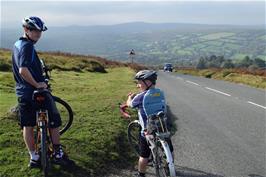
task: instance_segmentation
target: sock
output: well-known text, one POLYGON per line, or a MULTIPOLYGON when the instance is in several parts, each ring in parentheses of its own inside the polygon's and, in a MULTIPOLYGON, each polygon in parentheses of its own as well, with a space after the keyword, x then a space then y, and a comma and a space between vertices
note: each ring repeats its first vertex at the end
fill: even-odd
POLYGON ((29 154, 30 154, 30 158, 33 160, 37 161, 39 159, 39 155, 35 152, 37 151, 30 151, 29 154))

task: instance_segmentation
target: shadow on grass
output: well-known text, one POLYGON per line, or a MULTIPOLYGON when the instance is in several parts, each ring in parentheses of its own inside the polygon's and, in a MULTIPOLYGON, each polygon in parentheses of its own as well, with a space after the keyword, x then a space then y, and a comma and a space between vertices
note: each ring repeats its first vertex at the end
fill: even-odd
POLYGON ((52 164, 49 175, 50 177, 55 176, 73 177, 89 177, 93 176, 90 171, 90 170, 76 164, 71 166, 61 166, 52 164))
MULTIPOLYGON (((105 176, 110 173, 118 171, 132 166, 133 162, 136 158, 129 145, 127 139, 126 133, 121 132, 118 137, 114 140, 116 143, 116 148, 115 146, 116 151, 120 156, 114 159, 110 156, 109 151, 105 152, 105 155, 98 156, 96 150, 93 155, 88 153, 88 158, 92 160, 89 160, 82 157, 80 158, 76 156, 70 158, 75 161, 75 165, 68 167, 61 167, 57 165, 52 165, 51 170, 51 176, 62 176, 67 177, 71 176, 84 177, 91 176, 96 177, 100 177, 105 176), (103 160, 99 160, 100 157, 103 160), (95 161, 95 164, 92 162, 95 161)), ((88 147, 91 146, 89 141, 87 142, 81 141, 81 140, 69 137, 64 137, 63 140, 67 142, 72 142, 72 144, 80 145, 78 147, 84 146, 88 147)), ((74 148, 73 145, 70 149, 74 148)))

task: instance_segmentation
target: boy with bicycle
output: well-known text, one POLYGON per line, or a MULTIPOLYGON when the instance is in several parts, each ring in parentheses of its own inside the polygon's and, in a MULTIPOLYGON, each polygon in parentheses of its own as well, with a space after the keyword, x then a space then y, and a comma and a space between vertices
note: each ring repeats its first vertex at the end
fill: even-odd
MULTIPOLYGON (((34 146, 34 135, 33 130, 36 125, 35 105, 32 99, 32 95, 34 90, 43 88, 46 89, 47 87, 43 74, 41 63, 35 50, 34 46, 40 38, 43 31, 48 30, 41 19, 37 17, 25 17, 22 22, 24 31, 24 35, 14 44, 12 55, 12 66, 14 78, 16 82, 16 94, 18 98, 18 102, 20 122, 21 128, 23 128, 23 134, 24 140, 30 155, 30 161, 28 166, 33 168, 40 167, 40 158, 38 153, 34 146)), ((54 100, 49 95, 46 103, 49 114, 49 126, 54 150, 53 157, 54 162, 58 164, 62 164, 66 165, 73 161, 69 160, 62 148, 60 141, 59 127, 61 124, 61 119, 59 114, 55 106, 54 100)))
MULTIPOLYGON (((145 177, 145 173, 151 151, 145 137, 145 133, 146 133, 148 117, 146 108, 147 109, 154 109, 148 106, 144 105, 143 106, 144 101, 144 97, 146 96, 147 91, 151 89, 155 89, 156 82, 157 78, 157 75, 155 71, 147 70, 141 70, 143 71, 139 71, 135 76, 136 81, 137 79, 137 86, 140 90, 140 93, 136 94, 130 93, 128 94, 128 98, 126 104, 127 106, 138 109, 138 115, 139 119, 142 129, 141 128, 140 143, 139 141, 140 147, 140 155, 138 163, 138 172, 135 176, 141 177, 145 177)), ((159 100, 157 105, 161 105, 161 109, 160 111, 166 112, 165 101, 163 94, 164 93, 160 91, 161 95, 162 94, 159 100)), ((169 140, 169 144, 171 152, 173 152, 173 147, 170 140, 169 140)))

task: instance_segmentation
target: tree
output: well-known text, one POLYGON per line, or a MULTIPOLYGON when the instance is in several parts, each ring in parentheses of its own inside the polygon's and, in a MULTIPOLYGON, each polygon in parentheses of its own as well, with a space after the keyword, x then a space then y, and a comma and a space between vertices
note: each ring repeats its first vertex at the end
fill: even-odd
POLYGON ((198 69, 206 69, 207 67, 206 66, 206 62, 204 58, 202 57, 201 57, 198 62, 197 66, 195 67, 198 69))
POLYGON ((259 58, 255 58, 253 62, 253 64, 261 68, 265 68, 266 66, 266 62, 263 60, 259 58))
POLYGON ((248 67, 253 64, 253 60, 250 59, 249 56, 245 56, 238 64, 238 67, 248 67))
POLYGON ((234 68, 235 67, 233 63, 232 64, 232 60, 228 59, 228 60, 223 61, 221 65, 221 68, 227 68, 225 69, 234 68))

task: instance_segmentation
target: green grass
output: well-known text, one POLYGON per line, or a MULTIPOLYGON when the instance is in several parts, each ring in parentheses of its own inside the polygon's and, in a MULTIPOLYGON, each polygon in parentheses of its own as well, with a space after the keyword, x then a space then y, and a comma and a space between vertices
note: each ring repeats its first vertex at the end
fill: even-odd
POLYGON ((212 78, 215 79, 228 81, 232 82, 245 84, 253 87, 258 88, 266 89, 266 78, 263 76, 247 74, 243 74, 235 72, 234 71, 234 70, 227 69, 219 70, 205 69, 201 70, 191 69, 177 69, 176 72, 183 74, 187 74, 196 76, 200 76, 208 78, 212 78))
MULTIPOLYGON (((122 68, 115 68, 107 69, 108 73, 61 71, 55 71, 51 74, 53 78, 52 82, 53 94, 62 98, 70 104, 74 112, 74 121, 71 129, 62 136, 62 144, 66 145, 66 149, 71 159, 75 160, 77 165, 69 170, 54 166, 51 173, 56 176, 86 176, 107 173, 108 169, 114 166, 122 167, 132 162, 133 157, 126 140, 126 128, 127 122, 121 119, 118 109, 118 103, 126 99, 125 95, 131 90, 136 88, 131 78, 135 72, 131 69, 120 67, 122 68)), ((7 113, 12 106, 16 105, 16 97, 13 89, 14 83, 11 72, 0 72, 1 85, 0 88, 0 119, 1 123, 0 128, 0 176, 41 176, 40 171, 35 169, 31 170, 27 168, 29 157, 28 153, 23 141, 21 131, 14 118, 9 117, 7 113)))
POLYGON ((210 40, 214 40, 226 37, 229 37, 235 35, 235 33, 226 32, 223 32, 219 33, 214 33, 206 35, 200 37, 201 39, 210 40))
POLYGON ((191 55, 192 54, 191 51, 187 50, 177 50, 175 53, 175 54, 180 55, 191 55))

